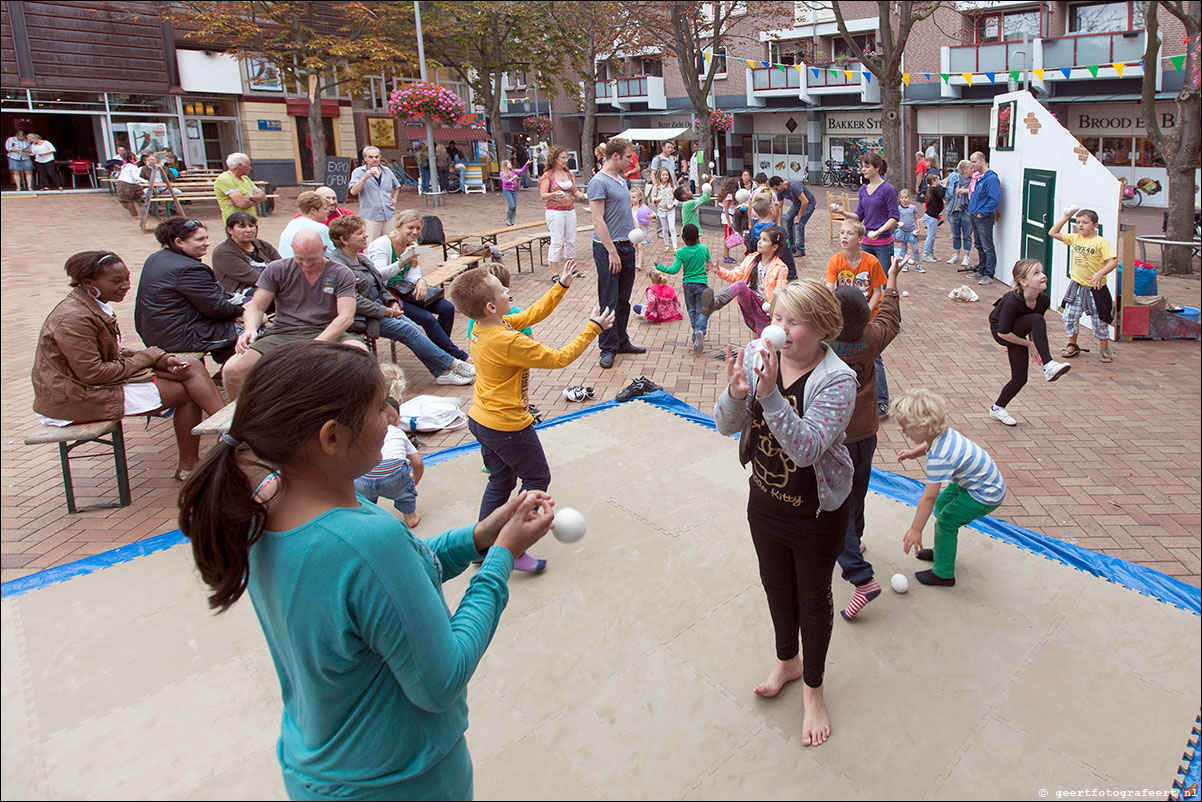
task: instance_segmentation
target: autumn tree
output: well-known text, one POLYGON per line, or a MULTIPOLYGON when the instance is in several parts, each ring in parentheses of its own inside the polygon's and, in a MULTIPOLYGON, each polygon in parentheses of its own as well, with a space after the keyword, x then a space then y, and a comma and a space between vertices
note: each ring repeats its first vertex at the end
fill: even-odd
POLYGON ((353 91, 359 89, 368 75, 377 74, 387 68, 405 68, 417 63, 412 6, 402 3, 344 2, 336 3, 277 1, 228 2, 208 0, 165 3, 164 15, 179 27, 185 40, 222 46, 231 56, 261 58, 275 64, 286 84, 304 86, 309 104, 308 117, 315 180, 324 183, 327 154, 320 100, 326 90, 337 87, 353 91))
POLYGON ((903 94, 901 67, 903 52, 915 24, 930 17, 944 3, 933 0, 891 2, 887 0, 878 0, 879 35, 876 40, 876 54, 867 54, 849 32, 840 2, 829 3, 833 8, 839 33, 853 54, 878 82, 881 95, 884 156, 888 164, 897 166, 901 171, 903 185, 905 175, 901 136, 901 102, 903 94))
MULTIPOLYGON (((1144 22, 1147 34, 1142 87, 1141 108, 1148 137, 1167 167, 1168 179, 1168 222, 1166 232, 1167 240, 1189 241, 1196 237, 1194 219, 1195 172, 1202 146, 1202 120, 1200 115, 1198 45, 1200 32, 1199 2, 1143 2, 1144 22), (1162 129, 1155 107, 1156 77, 1160 45, 1158 12, 1162 9, 1182 22, 1187 39, 1182 65, 1183 84, 1175 99, 1177 112, 1174 126, 1169 130, 1162 129)), ((1165 246, 1165 272, 1189 274, 1194 267, 1190 248, 1165 246)))
POLYGON ((717 2, 703 2, 699 0, 672 0, 654 4, 640 4, 638 13, 641 19, 640 30, 643 45, 661 44, 673 56, 690 100, 698 118, 699 134, 699 147, 712 157, 715 152, 710 117, 711 109, 709 99, 715 77, 723 65, 720 58, 706 58, 704 54, 716 54, 719 48, 728 48, 737 43, 749 44, 759 49, 761 45, 757 35, 761 30, 785 27, 792 21, 792 4, 785 2, 760 2, 755 4, 754 25, 739 25, 747 15, 749 3, 738 0, 721 0, 717 2))
POLYGON ((498 160, 506 158, 501 115, 502 81, 504 73, 537 71, 539 86, 550 98, 553 92, 565 88, 566 61, 554 46, 558 36, 551 30, 557 26, 549 0, 518 2, 503 0, 491 2, 452 2, 448 0, 437 0, 423 5, 423 22, 429 7, 431 27, 425 34, 425 48, 435 61, 450 68, 459 78, 473 89, 476 103, 484 107, 489 118, 493 143, 498 160))

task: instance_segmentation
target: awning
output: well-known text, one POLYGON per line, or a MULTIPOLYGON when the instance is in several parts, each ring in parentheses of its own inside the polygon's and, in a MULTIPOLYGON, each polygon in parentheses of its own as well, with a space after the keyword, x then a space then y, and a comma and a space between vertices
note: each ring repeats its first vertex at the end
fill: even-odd
MULTIPOLYGON (((434 126, 433 131, 433 139, 437 141, 484 141, 490 138, 486 129, 480 128, 450 128, 434 126)), ((425 126, 419 125, 404 125, 402 129, 402 138, 406 140, 425 140, 426 136, 425 126)))
POLYGON ((679 140, 694 140, 698 138, 697 134, 687 127, 679 128, 629 128, 618 134, 617 137, 635 141, 642 141, 651 140, 656 141, 679 140))

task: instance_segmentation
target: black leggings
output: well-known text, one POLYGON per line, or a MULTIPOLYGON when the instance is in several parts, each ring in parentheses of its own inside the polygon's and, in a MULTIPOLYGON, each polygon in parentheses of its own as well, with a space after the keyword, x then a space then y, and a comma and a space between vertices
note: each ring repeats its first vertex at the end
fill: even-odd
POLYGON ((795 658, 799 652, 798 632, 801 636, 804 681, 808 687, 818 688, 823 682, 826 656, 832 634, 834 609, 831 591, 832 576, 837 557, 843 549, 848 520, 848 504, 846 500, 840 508, 815 517, 811 515, 799 516, 788 525, 758 512, 749 504, 748 517, 752 539, 757 553, 761 579, 767 598, 774 629, 777 658, 783 661, 795 658))
MULTIPOLYGON (((1006 407, 1027 382, 1030 357, 1030 348, 1002 340, 994 328, 992 334, 995 340, 1007 348, 1011 374, 1010 380, 1002 389, 995 403, 1000 407, 1006 407)), ((1042 314, 1030 313, 1017 318, 1010 333, 1020 337, 1029 337, 1033 341, 1040 356, 1045 364, 1051 360, 1046 324, 1042 314)))
POLYGON ((63 188, 58 172, 56 164, 52 161, 48 162, 35 162, 36 173, 38 182, 42 189, 47 189, 52 185, 57 189, 63 188))

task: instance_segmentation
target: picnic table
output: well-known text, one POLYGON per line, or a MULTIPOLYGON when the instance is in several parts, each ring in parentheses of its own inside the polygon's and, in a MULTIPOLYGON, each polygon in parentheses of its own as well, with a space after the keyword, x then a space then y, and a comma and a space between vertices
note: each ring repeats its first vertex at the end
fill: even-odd
POLYGON ((231 401, 216 413, 192 428, 192 434, 198 436, 214 434, 222 434, 229 431, 236 408, 236 401, 231 401))
POLYGON ((478 237, 483 245, 497 245, 499 235, 507 232, 527 230, 547 225, 545 221, 533 221, 526 223, 509 226, 504 226, 479 232, 463 234, 455 234, 445 237, 443 244, 444 260, 448 256, 447 251, 450 246, 459 251, 461 243, 468 239, 478 237))

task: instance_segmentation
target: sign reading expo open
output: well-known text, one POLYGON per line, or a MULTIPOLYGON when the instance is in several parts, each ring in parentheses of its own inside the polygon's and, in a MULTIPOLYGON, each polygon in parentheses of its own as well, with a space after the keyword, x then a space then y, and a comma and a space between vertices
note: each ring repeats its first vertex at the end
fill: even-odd
POLYGON ((335 190, 339 202, 346 202, 348 196, 349 180, 352 169, 353 159, 349 157, 328 156, 326 170, 326 185, 335 190))

